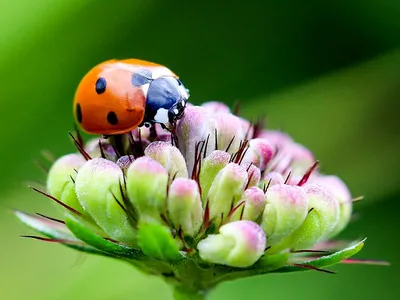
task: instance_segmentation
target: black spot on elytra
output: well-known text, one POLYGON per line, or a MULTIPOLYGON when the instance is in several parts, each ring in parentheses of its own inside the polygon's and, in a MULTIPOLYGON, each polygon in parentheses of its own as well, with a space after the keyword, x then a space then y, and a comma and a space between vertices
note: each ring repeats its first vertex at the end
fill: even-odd
POLYGON ((97 94, 101 94, 105 92, 107 83, 106 82, 105 78, 101 77, 97 79, 95 86, 95 90, 97 94))
POLYGON ((107 121, 112 125, 117 125, 118 123, 118 118, 115 112, 112 111, 108 113, 107 117, 107 121))
POLYGON ((76 117, 78 122, 81 123, 82 123, 82 112, 81 107, 79 103, 77 103, 76 106, 76 117))

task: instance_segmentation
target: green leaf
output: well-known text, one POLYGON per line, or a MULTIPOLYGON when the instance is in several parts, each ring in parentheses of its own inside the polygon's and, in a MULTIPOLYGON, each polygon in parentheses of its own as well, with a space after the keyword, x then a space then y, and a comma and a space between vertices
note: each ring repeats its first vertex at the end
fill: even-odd
MULTIPOLYGON (((366 239, 363 240, 349 247, 329 255, 323 256, 314 260, 305 261, 299 262, 295 262, 314 268, 323 268, 331 266, 337 264, 346 259, 358 253, 363 247, 366 239)), ((281 273, 288 272, 305 271, 310 269, 306 269, 308 268, 292 265, 294 266, 285 266, 281 268, 275 270, 272 272, 277 272, 281 273)))
POLYGON ((88 253, 104 255, 106 254, 88 245, 74 236, 64 224, 38 215, 33 215, 29 214, 16 210, 14 213, 20 221, 29 227, 49 238, 49 239, 42 238, 33 236, 24 236, 26 237, 35 238, 44 241, 53 242, 57 242, 68 247, 84 252, 88 253))
POLYGON ((177 243, 173 238, 169 229, 161 225, 153 223, 140 223, 139 225, 138 236, 139 244, 143 252, 147 255, 155 258, 161 260, 170 260, 170 261, 182 259, 183 255, 179 251, 177 243))
POLYGON ((81 222, 74 217, 68 216, 66 219, 66 225, 76 237, 88 244, 112 256, 121 257, 132 259, 140 259, 144 256, 142 252, 138 249, 131 248, 120 244, 118 244, 104 238, 93 232, 81 222))

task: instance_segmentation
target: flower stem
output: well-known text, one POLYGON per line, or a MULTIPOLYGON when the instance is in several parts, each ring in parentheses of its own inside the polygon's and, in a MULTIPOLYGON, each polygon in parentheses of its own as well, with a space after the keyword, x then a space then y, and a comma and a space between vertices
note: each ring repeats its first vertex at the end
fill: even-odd
POLYGON ((184 288, 186 287, 179 286, 175 286, 174 289, 173 294, 173 298, 176 300, 205 300, 207 297, 207 291, 194 291, 186 289, 184 288))

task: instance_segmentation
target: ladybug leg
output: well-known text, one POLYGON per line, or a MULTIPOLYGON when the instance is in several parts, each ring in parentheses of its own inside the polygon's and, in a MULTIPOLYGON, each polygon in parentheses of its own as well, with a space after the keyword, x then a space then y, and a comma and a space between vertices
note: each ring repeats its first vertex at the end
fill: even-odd
POLYGON ((150 141, 154 141, 157 137, 157 133, 156 128, 154 123, 153 122, 149 128, 150 133, 149 134, 149 139, 150 141))
POLYGON ((176 123, 174 122, 169 124, 171 125, 171 127, 167 127, 166 125, 162 123, 160 124, 162 128, 163 129, 167 131, 171 134, 171 141, 173 145, 178 145, 178 139, 176 133, 176 123))

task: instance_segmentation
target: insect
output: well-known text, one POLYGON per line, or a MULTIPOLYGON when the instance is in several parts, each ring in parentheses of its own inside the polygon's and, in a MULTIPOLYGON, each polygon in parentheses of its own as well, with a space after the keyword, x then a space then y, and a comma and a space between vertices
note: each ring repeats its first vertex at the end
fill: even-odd
POLYGON ((183 115, 189 95, 189 91, 184 86, 177 75, 166 67, 155 63, 137 59, 127 59, 123 60, 109 60, 99 64, 91 69, 83 78, 79 84, 75 95, 73 107, 75 119, 86 133, 100 134, 105 136, 123 134, 143 125, 149 127, 158 122, 165 130, 169 124, 174 125, 183 115))

